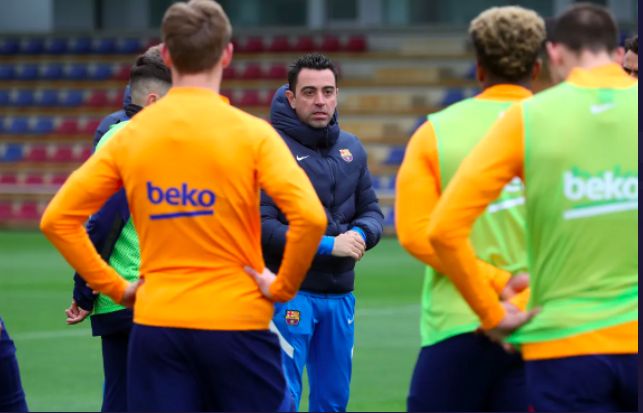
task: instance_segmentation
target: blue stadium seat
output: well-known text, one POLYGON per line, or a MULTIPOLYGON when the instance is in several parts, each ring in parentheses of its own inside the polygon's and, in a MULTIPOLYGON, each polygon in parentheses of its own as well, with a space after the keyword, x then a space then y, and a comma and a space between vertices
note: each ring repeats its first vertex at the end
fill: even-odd
POLYGON ((67 46, 69 53, 76 54, 90 54, 92 47, 92 40, 88 37, 83 37, 79 38, 74 38, 70 39, 67 46))
POLYGON ((25 64, 17 66, 15 73, 15 78, 19 80, 36 80, 38 77, 38 73, 39 69, 37 64, 25 64))
POLYGON ((31 130, 32 133, 37 134, 51 134, 54 130, 54 119, 51 117, 38 117, 35 122, 31 130))
POLYGON ((48 54, 58 55, 63 54, 67 52, 67 39, 61 38, 55 38, 51 39, 46 39, 44 46, 44 52, 48 54))
POLYGON ((138 53, 143 47, 142 43, 139 39, 133 38, 128 38, 126 39, 122 39, 116 43, 116 47, 115 52, 122 54, 131 54, 138 53))
POLYGON ((378 191, 382 188, 380 177, 376 175, 372 175, 371 178, 371 182, 373 190, 378 191))
POLYGON ((28 133, 29 127, 28 123, 28 119, 24 117, 15 117, 13 118, 9 118, 7 128, 6 126, 5 132, 9 134, 24 134, 28 133))
POLYGON ((12 106, 21 107, 28 107, 34 105, 34 94, 33 90, 26 89, 22 89, 14 92, 11 97, 11 102, 12 106))
POLYGON ((464 91, 460 88, 449 88, 445 94, 440 105, 444 106, 448 106, 461 100, 465 98, 464 91))
POLYGON ((31 38, 23 39, 20 44, 20 53, 23 54, 33 55, 42 53, 44 49, 44 39, 40 37, 35 37, 31 38))
POLYGON ((395 219, 394 210, 392 207, 385 212, 384 226, 390 227, 395 225, 395 219))
POLYGON ((72 63, 65 68, 65 79, 72 80, 86 80, 88 75, 87 70, 87 65, 82 63, 72 63))
POLYGON ((14 78, 15 74, 15 70, 13 65, 9 64, 0 64, 0 80, 11 80, 14 78))
POLYGON ((387 165, 400 165, 402 162, 404 157, 405 151, 405 147, 391 147, 388 156, 385 161, 384 163, 387 165))
POLYGON ((111 64, 104 63, 100 63, 90 67, 88 73, 89 71, 89 79, 94 80, 105 80, 111 78, 113 72, 113 68, 111 64))
POLYGON ((12 38, 4 38, 0 40, 0 55, 12 55, 18 53, 19 49, 19 43, 18 39, 12 38))
POLYGON ((77 107, 82 105, 84 101, 84 92, 81 90, 76 90, 72 89, 72 90, 63 91, 59 96, 59 105, 67 107, 77 107))
POLYGON ((9 90, 3 90, 0 90, 0 107, 5 107, 9 105, 10 95, 9 90))
POLYGON ((46 89, 37 94, 36 95, 36 103, 40 106, 48 107, 52 107, 58 105, 58 90, 46 89))
POLYGON ((63 79, 64 66, 60 63, 49 63, 41 67, 40 78, 46 80, 59 80, 63 79))
MULTIPOLYGON (((5 150, 0 150, 0 161, 9 162, 14 162, 19 161, 23 159, 23 145, 15 143, 9 143, 3 145, 5 150)), ((0 126, 2 123, 0 121, 0 126)), ((1 129, 0 133, 2 133, 1 129)))
POLYGON ((95 39, 92 44, 92 48, 91 51, 96 54, 110 54, 115 52, 116 48, 116 43, 115 39, 111 38, 103 38, 99 39, 95 39))

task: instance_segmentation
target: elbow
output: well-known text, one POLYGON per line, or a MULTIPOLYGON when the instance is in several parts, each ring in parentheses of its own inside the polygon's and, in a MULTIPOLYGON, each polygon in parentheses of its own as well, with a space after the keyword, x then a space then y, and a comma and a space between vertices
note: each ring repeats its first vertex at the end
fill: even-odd
POLYGON ((40 221, 39 227, 41 232, 48 238, 54 231, 56 219, 52 215, 48 208, 44 213, 40 221))
POLYGON ((442 249, 446 247, 445 242, 446 238, 444 233, 439 226, 433 225, 429 227, 428 236, 428 241, 429 243, 438 254, 442 249))

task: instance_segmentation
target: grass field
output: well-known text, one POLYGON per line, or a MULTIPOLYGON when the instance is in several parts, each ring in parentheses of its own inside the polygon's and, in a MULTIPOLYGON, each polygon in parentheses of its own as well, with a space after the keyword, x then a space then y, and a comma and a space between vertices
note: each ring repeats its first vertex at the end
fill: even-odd
MULTIPOLYGON (((34 411, 99 411, 102 391, 102 369, 99 339, 91 337, 88 322, 72 327, 65 325, 64 311, 71 299, 71 270, 62 258, 38 232, 0 232, 0 312, 17 347, 22 377, 30 409, 34 411)), ((413 366, 419 347, 418 319, 422 272, 421 265, 410 258, 394 239, 385 239, 358 264, 355 294, 357 298, 356 333, 351 399, 348 407, 350 411, 404 411, 406 394, 413 366)), ((307 410, 306 394, 300 410, 307 410)))

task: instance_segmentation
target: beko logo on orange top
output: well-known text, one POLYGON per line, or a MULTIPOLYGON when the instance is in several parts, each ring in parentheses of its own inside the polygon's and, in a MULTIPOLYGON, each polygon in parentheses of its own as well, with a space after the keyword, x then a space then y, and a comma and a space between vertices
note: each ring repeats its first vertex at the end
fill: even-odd
POLYGON ((150 219, 154 220, 184 217, 190 217, 214 214, 213 206, 216 200, 216 196, 213 191, 206 189, 191 189, 187 183, 182 183, 180 187, 169 187, 165 189, 160 186, 154 185, 151 181, 147 181, 147 199, 154 205, 162 205, 182 207, 179 211, 150 215, 150 219), (185 207, 189 207, 187 211, 185 207))

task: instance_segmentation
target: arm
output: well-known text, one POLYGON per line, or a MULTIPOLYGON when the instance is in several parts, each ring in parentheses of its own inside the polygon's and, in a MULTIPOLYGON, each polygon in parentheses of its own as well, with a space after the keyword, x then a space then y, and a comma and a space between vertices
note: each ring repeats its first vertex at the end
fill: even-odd
POLYGON ((359 233, 366 243, 366 249, 372 248, 379 242, 383 229, 384 216, 379 206, 376 194, 372 187, 371 176, 367 167, 365 166, 362 171, 356 194, 356 218, 351 222, 352 229, 359 233))
POLYGON ((96 153, 77 170, 72 174, 51 201, 42 218, 40 226, 44 234, 61 253, 73 268, 85 278, 91 288, 107 295, 116 301, 120 302, 128 283, 117 274, 100 256, 94 247, 83 225, 90 214, 95 211, 114 193, 123 185, 111 151, 115 147, 114 153, 118 153, 120 139, 114 139, 100 151, 96 153))
MULTIPOLYGON (((447 270, 439 258, 429 240, 429 229, 432 222, 436 219, 433 215, 434 210, 440 199, 441 183, 436 137, 430 121, 422 125, 420 129, 413 135, 407 147, 403 162, 398 172, 396 185, 395 214, 396 231, 401 245, 413 256, 442 274, 446 274, 447 270)), ((477 260, 480 272, 486 277, 496 292, 500 294, 510 278, 509 272, 499 269, 484 261, 477 260)))
POLYGON ((524 160, 523 147, 523 128, 521 107, 517 104, 510 108, 464 161, 433 212, 433 219, 429 226, 429 238, 445 270, 444 274, 448 275, 470 306, 480 318, 484 329, 496 327, 505 317, 505 311, 492 287, 483 281, 482 272, 477 264, 474 251, 467 238, 476 219, 499 194, 506 183, 516 176, 522 176, 524 160))
POLYGON ((326 215, 314 189, 305 173, 297 164, 284 142, 270 126, 266 125, 266 132, 259 144, 257 162, 259 184, 273 200, 286 217, 288 224, 288 229, 285 235, 286 240, 281 266, 277 277, 268 290, 270 294, 276 301, 287 301, 294 296, 305 276, 315 254, 327 224, 326 215))

